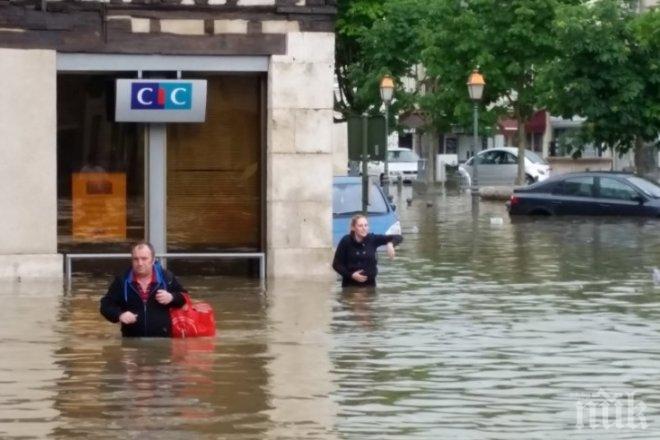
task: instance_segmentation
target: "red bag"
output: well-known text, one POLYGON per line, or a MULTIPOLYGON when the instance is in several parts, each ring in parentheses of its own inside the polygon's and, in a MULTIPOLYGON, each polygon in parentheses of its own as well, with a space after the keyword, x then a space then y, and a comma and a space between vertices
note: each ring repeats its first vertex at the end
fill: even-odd
POLYGON ((182 293, 186 303, 180 308, 170 308, 170 313, 172 329, 172 338, 178 338, 209 336, 214 336, 216 329, 213 308, 207 303, 199 302, 193 303, 187 293, 182 293))

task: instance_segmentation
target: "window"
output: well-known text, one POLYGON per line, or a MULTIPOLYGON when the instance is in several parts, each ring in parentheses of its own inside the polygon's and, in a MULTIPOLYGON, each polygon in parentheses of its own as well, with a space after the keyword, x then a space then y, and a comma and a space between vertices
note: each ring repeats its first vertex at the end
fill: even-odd
POLYGON ((572 177, 564 180, 562 184, 558 188, 558 193, 566 196, 589 197, 593 197, 594 191, 594 181, 593 177, 572 177))
POLYGON ((660 198, 660 187, 654 183, 642 178, 635 176, 626 176, 626 180, 630 182, 639 188, 643 192, 649 196, 656 198, 660 198))
POLYGON ((388 150, 388 162, 417 162, 419 158, 416 153, 410 150, 388 150))
POLYGON ((503 152, 501 162, 503 164, 509 165, 513 165, 517 164, 517 157, 512 154, 508 152, 503 152))
POLYGON ((638 197, 637 192, 631 187, 625 183, 613 178, 602 177, 600 180, 600 197, 609 199, 626 200, 631 201, 638 197))
POLYGON ((491 165, 496 164, 499 162, 500 152, 498 151, 488 151, 484 153, 479 155, 478 156, 478 164, 481 165, 491 165))
POLYGON ((57 79, 57 198, 58 252, 126 252, 130 243, 144 238, 145 223, 144 150, 145 137, 143 126, 135 123, 115 123, 112 105, 115 81, 119 75, 100 74, 58 74, 57 79))
MULTIPOLYGON (((354 214, 362 212, 362 186, 359 184, 335 184, 333 187, 333 215, 343 215, 354 214)), ((388 209, 382 194, 375 184, 369 184, 369 191, 368 214, 380 213, 387 213, 388 209)))
POLYGON ((525 157, 530 161, 533 163, 538 164, 547 164, 547 162, 540 156, 536 153, 529 150, 525 150, 525 157))

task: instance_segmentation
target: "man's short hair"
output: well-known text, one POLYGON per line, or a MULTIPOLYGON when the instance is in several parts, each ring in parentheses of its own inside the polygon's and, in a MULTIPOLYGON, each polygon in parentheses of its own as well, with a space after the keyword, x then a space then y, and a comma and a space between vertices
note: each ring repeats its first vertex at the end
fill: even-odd
POLYGON ((144 246, 148 248, 150 251, 152 258, 155 258, 155 250, 152 244, 145 240, 142 240, 135 243, 131 246, 131 255, 132 255, 136 248, 144 246))

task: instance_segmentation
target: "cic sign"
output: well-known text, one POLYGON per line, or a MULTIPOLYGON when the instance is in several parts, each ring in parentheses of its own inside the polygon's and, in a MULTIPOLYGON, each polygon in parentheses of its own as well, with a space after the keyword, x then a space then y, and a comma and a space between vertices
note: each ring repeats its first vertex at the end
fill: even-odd
POLYGON ((207 80, 167 80, 151 79, 147 80, 117 79, 116 84, 116 96, 115 121, 121 122, 204 122, 205 118, 207 80))

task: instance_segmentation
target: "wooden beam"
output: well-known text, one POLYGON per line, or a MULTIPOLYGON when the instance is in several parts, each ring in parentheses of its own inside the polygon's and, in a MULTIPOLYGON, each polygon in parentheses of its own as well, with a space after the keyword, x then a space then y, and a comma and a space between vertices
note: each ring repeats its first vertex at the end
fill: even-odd
POLYGON ((126 31, 126 24, 121 22, 114 23, 110 22, 104 39, 102 34, 95 30, 53 31, 0 32, 0 46, 5 47, 32 49, 51 49, 64 52, 135 54, 188 55, 265 55, 286 54, 286 34, 236 34, 189 36, 169 34, 135 34, 126 31))

